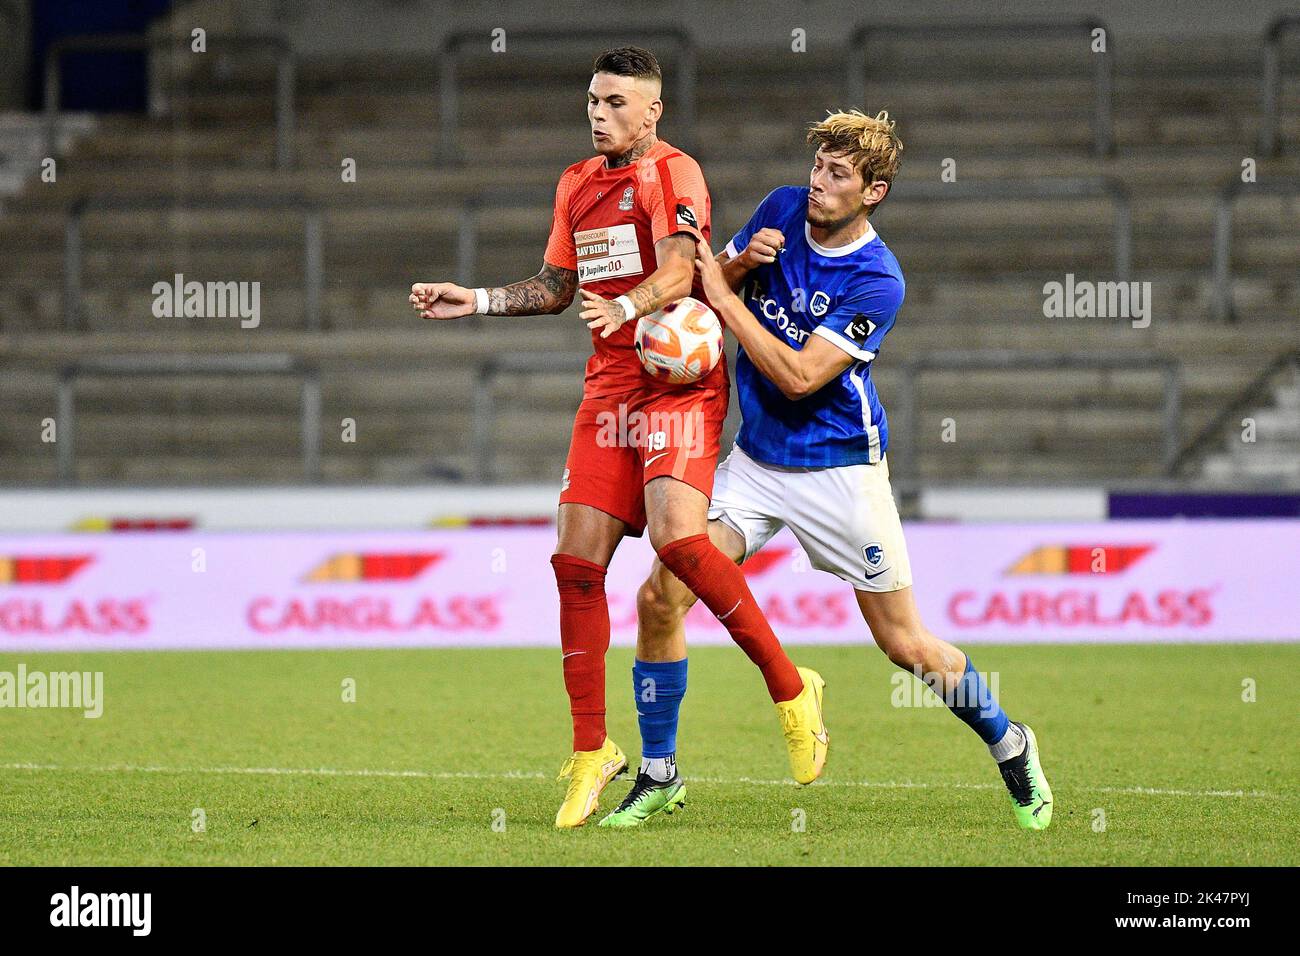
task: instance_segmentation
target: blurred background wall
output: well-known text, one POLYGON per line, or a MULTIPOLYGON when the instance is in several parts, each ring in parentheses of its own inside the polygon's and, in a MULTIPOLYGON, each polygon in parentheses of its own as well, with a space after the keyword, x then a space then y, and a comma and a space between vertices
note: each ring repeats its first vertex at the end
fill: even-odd
POLYGON ((541 260, 558 172, 591 151, 582 100, 593 52, 618 42, 642 41, 658 49, 668 76, 663 136, 697 155, 710 182, 719 247, 772 187, 807 177, 803 126, 831 106, 889 107, 907 144, 900 179, 873 221, 905 266, 909 297, 873 373, 892 420, 891 472, 907 509, 920 509, 934 489, 964 485, 1087 488, 1090 502, 1125 488, 1265 492, 1300 487, 1300 214, 1300 29, 1279 42, 1271 139, 1265 137, 1265 29, 1286 6, 1275 2, 1073 3, 629 3, 595 13, 589 4, 197 0, 193 3, 5 0, 8 50, 30 46, 27 66, 8 53, 0 77, 28 77, 26 106, 0 116, 0 483, 18 488, 322 483, 553 486, 561 470, 590 336, 575 315, 433 324, 414 319, 404 299, 412 281, 442 279, 493 286, 533 275, 541 260), (1148 319, 1047 315, 1045 288, 1075 281, 1133 281, 1149 290, 1148 319), (259 317, 158 315, 154 287, 175 277, 258 287, 259 317), (42 82, 58 50, 58 108, 44 113, 42 82), (857 34, 875 23, 931 25, 920 33, 857 34), (694 50, 645 34, 645 29, 683 30, 694 50), (1081 24, 1086 14, 1108 26, 1104 52, 1081 24), (126 32, 132 49, 84 49, 126 32), (1022 28, 1048 20, 1063 28, 1052 34, 1022 28), (677 86, 693 60, 694 89, 677 86), (535 27, 559 34, 530 42, 535 27))

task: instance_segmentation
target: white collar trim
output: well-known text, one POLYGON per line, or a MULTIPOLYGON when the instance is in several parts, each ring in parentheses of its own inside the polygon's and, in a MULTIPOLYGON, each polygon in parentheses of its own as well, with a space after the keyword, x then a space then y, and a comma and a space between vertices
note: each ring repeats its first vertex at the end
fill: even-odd
POLYGON ((821 256, 834 258, 846 256, 860 249, 877 237, 876 233, 872 225, 868 220, 867 229, 863 235, 849 244, 833 247, 826 247, 813 240, 810 224, 805 219, 805 237, 811 249, 821 256))

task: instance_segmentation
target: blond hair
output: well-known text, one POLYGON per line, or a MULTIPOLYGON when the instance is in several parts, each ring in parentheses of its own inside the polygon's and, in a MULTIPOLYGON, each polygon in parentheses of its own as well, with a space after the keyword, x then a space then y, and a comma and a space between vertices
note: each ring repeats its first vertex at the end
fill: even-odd
POLYGON ((899 169, 903 147, 895 128, 896 124, 883 109, 873 118, 856 109, 848 111, 830 111, 824 120, 810 124, 806 139, 808 144, 834 154, 844 154, 862 175, 864 184, 880 181, 891 184, 899 169))

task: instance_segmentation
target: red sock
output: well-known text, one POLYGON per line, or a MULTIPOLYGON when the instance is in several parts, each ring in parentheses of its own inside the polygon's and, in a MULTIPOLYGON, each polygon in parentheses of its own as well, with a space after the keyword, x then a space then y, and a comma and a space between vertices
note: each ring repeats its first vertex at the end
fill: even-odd
POLYGON ((556 554, 551 557, 560 599, 560 625, 564 680, 571 704, 574 750, 589 751, 599 749, 606 739, 605 708, 605 657, 610 641, 610 622, 604 585, 607 569, 597 564, 568 554, 556 554))
POLYGON ((662 563, 691 590, 727 628, 732 638, 760 669, 773 701, 787 701, 797 696, 803 689, 802 679, 767 622, 749 588, 739 567, 712 544, 708 535, 702 533, 673 541, 658 551, 662 563))

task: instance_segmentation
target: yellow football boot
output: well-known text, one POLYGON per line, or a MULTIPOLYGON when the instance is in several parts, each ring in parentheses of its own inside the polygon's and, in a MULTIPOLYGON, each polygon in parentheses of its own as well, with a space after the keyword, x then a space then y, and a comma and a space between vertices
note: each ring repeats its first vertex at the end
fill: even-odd
POLYGON ((797 667, 805 686, 799 695, 790 701, 775 703, 789 752, 792 775, 799 784, 809 784, 820 775, 827 759, 829 737, 822 714, 822 704, 825 682, 817 672, 809 668, 797 667))
POLYGON ((564 763, 557 778, 570 780, 564 801, 556 815, 555 826, 559 828, 575 828, 583 825, 598 806, 598 799, 605 786, 618 775, 627 770, 627 758, 612 740, 607 738, 600 749, 592 751, 576 751, 564 763))

